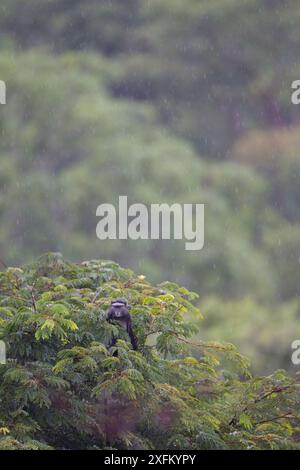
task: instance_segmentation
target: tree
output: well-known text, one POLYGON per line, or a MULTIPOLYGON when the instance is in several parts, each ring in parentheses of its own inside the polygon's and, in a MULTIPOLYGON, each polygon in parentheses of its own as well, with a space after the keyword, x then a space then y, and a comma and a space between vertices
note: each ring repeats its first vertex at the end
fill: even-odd
POLYGON ((197 296, 173 283, 166 282, 158 286, 151 286, 142 275, 137 275, 110 261, 91 261, 73 265, 56 254, 49 254, 42 257, 34 264, 20 268, 9 268, 0 275, 0 337, 7 345, 8 364, 0 366, 0 449, 101 449, 106 448, 129 449, 212 449, 229 448, 238 449, 297 448, 297 430, 300 408, 298 382, 281 370, 267 377, 250 378, 246 359, 240 355, 232 345, 213 342, 195 342, 191 338, 196 328, 185 320, 186 313, 199 315, 191 303, 197 296), (139 341, 139 351, 133 351, 127 338, 119 339, 115 347, 108 349, 109 336, 121 334, 119 327, 106 321, 105 312, 111 300, 124 295, 132 305, 133 326, 139 341), (198 360, 192 356, 192 347, 202 352, 198 360))
POLYGON ((200 332, 195 338, 201 337, 202 339, 215 338, 221 339, 226 342, 231 341, 239 348, 240 352, 248 357, 251 362, 251 371, 256 374, 269 374, 277 368, 285 369, 293 374, 299 369, 291 362, 291 346, 294 340, 300 337, 299 316, 299 303, 297 299, 288 302, 265 305, 249 297, 239 300, 228 299, 223 300, 215 296, 201 298, 199 307, 205 319, 197 322, 200 332))
POLYGON ((154 104, 159 111, 162 122, 173 130, 178 136, 186 138, 195 145, 200 154, 208 155, 212 158, 224 159, 234 142, 245 129, 261 127, 266 128, 288 124, 299 120, 299 107, 290 106, 290 84, 299 76, 299 8, 295 0, 203 0, 199 2, 192 0, 150 0, 84 0, 42 0, 2 0, 0 10, 0 27, 6 45, 17 45, 18 49, 45 46, 55 52, 78 51, 96 51, 117 61, 120 71, 113 81, 112 89, 116 95, 154 104))
POLYGON ((265 257, 255 249, 256 222, 263 204, 265 191, 264 183, 251 170, 235 164, 211 165, 198 156, 188 143, 161 128, 158 116, 150 105, 113 98, 108 87, 115 72, 114 66, 108 61, 95 55, 67 54, 57 57, 37 50, 22 54, 3 54, 0 60, 2 77, 10 84, 10 97, 0 121, 2 136, 0 143, 1 164, 0 171, 0 215, 2 223, 0 234, 0 254, 6 263, 24 263, 46 250, 63 251, 71 260, 99 257, 99 250, 123 265, 141 269, 157 282, 175 274, 175 281, 197 288, 201 278, 203 292, 242 295, 247 291, 272 296, 272 276, 265 257), (127 195, 130 203, 206 203, 206 249, 194 256, 184 250, 184 242, 144 241, 100 242, 96 236, 97 217, 96 212, 98 205, 106 202, 118 205, 118 195, 127 195))

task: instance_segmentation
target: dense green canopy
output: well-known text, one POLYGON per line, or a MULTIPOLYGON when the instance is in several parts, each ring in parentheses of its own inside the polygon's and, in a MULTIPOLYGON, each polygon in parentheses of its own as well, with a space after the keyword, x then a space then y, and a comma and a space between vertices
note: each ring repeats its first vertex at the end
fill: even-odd
POLYGON ((201 292, 201 308, 209 313, 212 297, 217 312, 226 311, 226 324, 233 325, 239 315, 239 327, 225 329, 222 314, 205 323, 206 334, 233 340, 248 353, 259 371, 270 371, 270 364, 293 369, 290 360, 290 345, 299 334, 299 251, 300 247, 299 192, 300 163, 299 106, 291 105, 291 82, 300 77, 300 7, 294 0, 72 0, 2 0, 0 7, 0 79, 7 82, 7 104, 0 108, 0 261, 7 265, 20 265, 49 250, 60 251, 70 259, 108 258, 136 270, 142 270, 154 283, 169 279, 201 292), (187 253, 182 242, 100 242, 96 237, 96 207, 103 202, 115 203, 121 194, 127 194, 130 202, 206 203, 206 226, 205 247, 201 252, 187 253), (262 326, 260 341, 256 333, 258 324, 262 326), (276 347, 280 335, 280 355, 276 347))
POLYGON ((186 321, 186 314, 199 318, 199 312, 189 303, 198 296, 168 281, 157 286, 150 285, 143 275, 137 275, 110 261, 92 261, 76 264, 67 263, 60 255, 50 254, 42 257, 35 263, 21 268, 9 268, 0 275, 0 340, 5 342, 7 349, 7 363, 0 365, 0 449, 265 449, 299 448, 297 442, 300 407, 299 383, 281 370, 267 377, 252 378, 248 370, 248 363, 232 345, 208 341, 194 342, 190 338, 195 332, 195 325, 186 321), (124 297, 130 302, 134 332, 138 339, 138 351, 133 351, 128 340, 122 333, 120 325, 107 323, 106 312, 112 299, 124 297), (121 338, 114 347, 108 348, 112 333, 121 338))

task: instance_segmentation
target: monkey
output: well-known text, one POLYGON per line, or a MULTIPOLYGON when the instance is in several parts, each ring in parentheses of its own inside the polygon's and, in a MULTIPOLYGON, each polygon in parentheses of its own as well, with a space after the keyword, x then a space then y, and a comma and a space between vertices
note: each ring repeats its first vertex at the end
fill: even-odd
MULTIPOLYGON (((132 324, 131 317, 129 313, 130 308, 131 308, 128 304, 126 300, 120 299, 111 302, 110 308, 108 312, 107 320, 110 324, 113 321, 118 321, 127 332, 130 338, 133 350, 138 350, 138 345, 137 340, 133 332, 132 328, 132 324)), ((113 337, 109 347, 116 345, 117 338, 113 337)))

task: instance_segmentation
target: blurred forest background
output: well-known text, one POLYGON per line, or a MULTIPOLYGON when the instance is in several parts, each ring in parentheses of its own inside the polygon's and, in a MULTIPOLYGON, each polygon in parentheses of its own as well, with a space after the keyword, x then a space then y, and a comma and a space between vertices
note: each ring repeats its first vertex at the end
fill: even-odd
POLYGON ((147 276, 152 281, 177 281, 201 293, 200 306, 205 319, 200 326, 200 337, 233 342, 252 358, 253 370, 264 373, 279 367, 295 370, 290 363, 291 342, 300 337, 300 107, 291 104, 291 82, 300 78, 300 3, 293 0, 0 0, 0 79, 7 82, 7 105, 0 107, 0 259, 8 265, 26 262, 46 251, 59 251, 72 260, 95 258, 112 259, 147 276), (129 196, 129 202, 206 203, 206 242, 202 252, 186 252, 182 242, 100 242, 96 237, 96 207, 103 202, 115 203, 122 194, 129 196))

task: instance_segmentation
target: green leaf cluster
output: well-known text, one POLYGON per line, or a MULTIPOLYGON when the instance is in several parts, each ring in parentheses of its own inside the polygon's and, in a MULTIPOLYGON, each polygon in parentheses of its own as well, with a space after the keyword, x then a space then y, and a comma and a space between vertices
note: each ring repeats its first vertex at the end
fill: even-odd
POLYGON ((188 323, 187 318, 201 316, 188 299, 195 299, 196 295, 173 283, 152 286, 143 275, 137 275, 111 261, 89 261, 79 264, 69 263, 58 254, 50 253, 39 258, 36 263, 19 268, 9 268, 0 274, 0 339, 7 344, 7 363, 0 366, 0 449, 224 449, 271 449, 296 447, 300 414, 299 383, 281 370, 267 377, 251 377, 248 368, 248 362, 232 345, 209 341, 195 341, 195 322, 188 323), (132 306, 133 328, 139 343, 138 351, 132 351, 129 339, 119 325, 107 323, 106 312, 112 300, 124 296, 132 306), (109 347, 111 335, 120 337, 114 347, 109 347))

